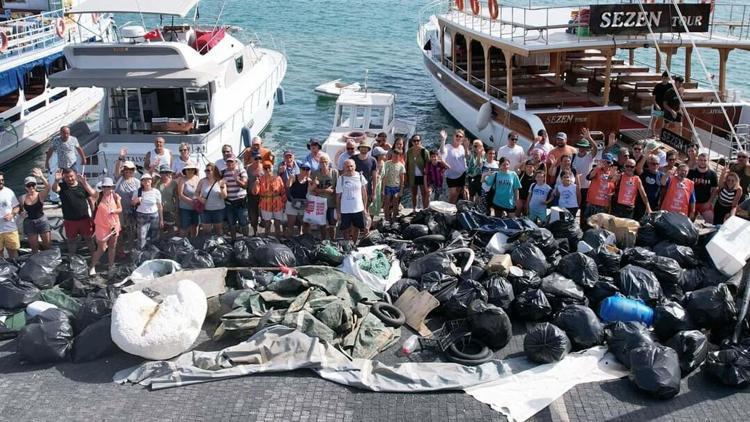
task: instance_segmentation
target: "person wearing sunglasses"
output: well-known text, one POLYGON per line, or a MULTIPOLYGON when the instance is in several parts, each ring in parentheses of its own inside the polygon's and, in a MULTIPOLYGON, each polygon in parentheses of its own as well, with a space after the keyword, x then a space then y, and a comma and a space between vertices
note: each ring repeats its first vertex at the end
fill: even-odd
POLYGON ((462 129, 456 129, 451 143, 446 144, 448 136, 446 130, 441 130, 440 135, 441 142, 439 149, 443 161, 447 164, 447 168, 445 172, 447 186, 449 191, 448 200, 451 204, 456 204, 460 196, 468 197, 468 190, 466 184, 466 171, 467 167, 466 158, 467 152, 470 148, 469 142, 462 129))
MULTIPOLYGON (((428 150, 422 144, 422 139, 420 134, 414 134, 411 139, 411 147, 406 151, 405 166, 406 172, 405 181, 411 192, 412 207, 416 210, 418 206, 418 200, 421 194, 422 204, 422 208, 427 208, 430 202, 429 193, 429 189, 430 185, 428 180, 426 180, 427 170, 427 166, 430 161, 428 150)), ((393 148, 402 150, 399 146, 393 148)), ((397 157, 402 159, 402 154, 397 157)))
POLYGON ((697 163, 696 168, 689 170, 687 178, 693 181, 696 199, 695 210, 695 214, 702 216, 705 222, 712 225, 714 216, 712 199, 719 187, 718 177, 715 171, 709 168, 708 154, 702 153, 697 155, 697 163))
POLYGON ((677 168, 673 168, 670 172, 664 174, 661 183, 663 187, 662 194, 661 210, 679 213, 689 217, 694 218, 696 197, 694 188, 694 184, 687 176, 690 168, 685 164, 680 164, 677 168))
POLYGON ((247 175, 247 198, 248 218, 250 227, 253 229, 254 236, 258 236, 258 229, 261 216, 260 211, 260 196, 254 193, 252 188, 257 180, 262 177, 264 173, 261 152, 253 152, 252 157, 252 163, 246 167, 247 175))
POLYGON ((118 244, 122 249, 121 258, 125 252, 133 249, 133 242, 136 237, 136 226, 137 228, 135 209, 132 203, 132 196, 141 186, 140 180, 136 176, 136 167, 134 161, 126 160, 127 152, 127 148, 122 148, 117 162, 115 166, 115 191, 120 197, 123 211, 120 215, 122 231, 121 236, 122 241, 118 244))
POLYGON ((323 153, 321 149, 321 142, 316 138, 310 138, 307 144, 307 149, 310 151, 306 157, 305 156, 304 162, 308 163, 311 167, 311 171, 315 171, 319 170, 320 166, 320 160, 323 153))
POLYGON ((284 199, 285 191, 284 183, 281 177, 276 174, 273 170, 273 163, 265 160, 262 164, 262 175, 254 180, 252 186, 252 193, 260 197, 259 206, 265 235, 270 234, 270 229, 272 222, 274 227, 274 236, 281 237, 282 233, 281 224, 285 220, 284 209, 285 203, 284 199))
POLYGON ((182 175, 182 169, 191 161, 190 152, 190 146, 186 143, 181 143, 178 148, 179 154, 177 158, 173 158, 173 163, 172 168, 175 178, 179 179, 182 175))
POLYGON ((482 188, 482 172, 486 159, 485 150, 482 141, 477 139, 473 141, 471 147, 467 160, 467 183, 470 195, 469 199, 475 202, 478 201, 483 191, 482 188))
POLYGON ((227 144, 224 144, 221 149, 222 158, 217 160, 216 160, 215 164, 220 173, 222 173, 226 170, 227 166, 227 159, 234 156, 233 150, 231 146, 227 144))
POLYGON ((508 134, 507 144, 501 147, 497 151, 497 157, 505 157, 509 162, 512 171, 517 171, 523 168, 525 164, 526 156, 522 147, 518 145, 519 135, 517 132, 513 131, 508 134))
MULTIPOLYGON (((90 251, 94 251, 93 234, 93 222, 89 214, 89 208, 93 205, 92 198, 96 196, 96 192, 83 177, 79 176, 75 169, 59 169, 54 173, 55 180, 50 190, 57 192, 60 196, 64 227, 67 240, 67 246, 69 254, 76 254, 78 237, 79 235, 87 245, 90 251)), ((0 201, 0 212, 2 209, 2 201, 0 201)))
POLYGON ((117 242, 121 229, 119 215, 122 211, 121 200, 118 194, 114 192, 114 183, 112 179, 108 177, 104 177, 97 187, 98 193, 95 201, 94 210, 95 238, 98 247, 92 256, 89 273, 90 277, 96 275, 96 266, 106 251, 108 254, 108 273, 111 274, 114 268, 117 242))
MULTIPOLYGON (((740 151, 737 155, 737 159, 735 163, 729 166, 729 170, 738 174, 739 178, 740 186, 743 190, 743 198, 750 198, 750 192, 747 191, 750 189, 750 159, 748 158, 749 154, 747 151, 740 151)), ((725 170, 724 174, 726 174, 725 170)))
POLYGON ((177 187, 177 193, 179 200, 179 232, 181 237, 196 237, 198 233, 199 221, 199 212, 195 209, 197 187, 200 181, 199 170, 196 164, 192 162, 188 162, 181 170, 182 174, 177 187))
POLYGON ((159 166, 162 164, 166 164, 172 167, 172 153, 169 149, 165 148, 165 139, 162 137, 157 137, 154 141, 154 149, 147 153, 144 159, 144 168, 149 170, 148 171, 153 175, 157 174, 159 166))
POLYGON ((613 180, 617 169, 613 165, 615 158, 609 153, 605 153, 599 162, 586 177, 590 182, 590 186, 587 194, 586 207, 584 213, 584 223, 592 216, 599 213, 609 213, 611 204, 611 198, 614 188, 613 180))
POLYGON ((205 177, 198 184, 196 191, 196 200, 202 204, 200 215, 201 228, 205 234, 209 235, 213 233, 217 235, 222 235, 225 212, 225 199, 228 197, 227 186, 216 166, 212 163, 208 163, 205 168, 205 177))
POLYGON ((651 213, 651 209, 648 203, 648 198, 643 188, 642 182, 638 175, 635 174, 636 163, 634 159, 628 159, 624 165, 624 172, 615 177, 615 187, 612 214, 618 217, 632 219, 634 214, 636 195, 638 195, 645 205, 646 213, 651 213))
POLYGON ((255 135, 251 142, 251 146, 242 151, 240 155, 242 157, 244 165, 245 166, 252 164, 253 158, 253 154, 258 153, 262 156, 262 161, 269 161, 274 164, 275 159, 275 155, 268 149, 262 146, 263 141, 261 137, 255 135))
POLYGON ((25 214, 25 218, 23 224, 24 233, 27 237, 32 253, 37 253, 40 249, 40 238, 41 240, 41 249, 45 250, 50 248, 51 240, 51 228, 43 210, 43 205, 50 191, 50 186, 40 169, 36 168, 32 172, 32 176, 26 177, 24 181, 25 189, 25 193, 20 199, 21 212, 25 214), (37 180, 41 180, 44 187, 42 191, 37 191, 37 180))
POLYGON ((639 221, 645 214, 647 209, 646 206, 647 204, 652 211, 658 209, 661 190, 661 181, 663 174, 660 170, 659 166, 660 162, 658 156, 654 155, 648 155, 646 161, 645 165, 640 172, 639 177, 647 198, 647 201, 642 200, 640 196, 636 197, 636 201, 633 218, 639 221))
POLYGON ((339 172, 343 171, 344 167, 346 161, 350 159, 357 154, 356 149, 357 145, 355 141, 349 138, 346 142, 344 151, 341 151, 337 157, 336 164, 336 168, 339 172))

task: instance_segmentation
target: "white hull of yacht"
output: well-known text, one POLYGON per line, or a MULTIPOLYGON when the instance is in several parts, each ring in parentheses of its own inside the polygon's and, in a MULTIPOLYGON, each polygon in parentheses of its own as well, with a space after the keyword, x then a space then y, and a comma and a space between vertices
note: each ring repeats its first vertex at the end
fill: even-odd
MULTIPOLYGON (((68 93, 64 98, 50 103, 32 112, 13 124, 17 137, 9 130, 4 130, 0 135, 0 165, 4 165, 45 143, 58 133, 61 126, 70 125, 82 119, 97 107, 103 97, 103 90, 98 88, 80 88, 68 93)), ((60 88, 53 91, 62 91, 60 88)))

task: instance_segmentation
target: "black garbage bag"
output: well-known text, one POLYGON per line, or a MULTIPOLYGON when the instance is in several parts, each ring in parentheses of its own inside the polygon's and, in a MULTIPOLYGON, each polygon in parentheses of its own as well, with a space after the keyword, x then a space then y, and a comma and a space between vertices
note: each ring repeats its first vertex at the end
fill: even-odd
POLYGON ((549 318, 552 313, 552 308, 544 292, 540 289, 529 289, 516 296, 513 306, 514 314, 525 321, 540 321, 549 318))
POLYGON ((698 231, 692 221, 686 216, 679 213, 664 211, 658 211, 649 215, 650 222, 662 237, 662 239, 666 238, 679 245, 688 246, 696 245, 699 237, 698 231))
POLYGON ((512 285, 504 278, 500 276, 494 276, 481 283, 486 290, 488 295, 488 303, 499 307, 505 310, 509 310, 515 297, 512 285))
POLYGON ((545 294, 551 305, 553 310, 557 312, 570 305, 586 305, 588 302, 583 290, 571 280, 557 273, 553 273, 542 279, 541 289, 545 294))
POLYGON ((60 250, 56 248, 51 249, 39 252, 30 256, 23 266, 19 269, 18 274, 21 280, 32 283, 40 289, 47 289, 53 287, 57 278, 58 267, 62 262, 61 254, 60 250))
POLYGON ((596 261, 599 274, 606 276, 615 276, 621 267, 622 254, 621 251, 612 245, 606 245, 586 253, 596 261))
POLYGON ((179 262, 179 261, 183 254, 186 254, 194 250, 195 248, 188 238, 179 237, 175 236, 176 237, 166 238, 157 243, 158 248, 162 251, 165 257, 179 262))
POLYGON ((91 296, 86 298, 82 301, 78 311, 72 322, 75 333, 80 333, 87 327, 97 322, 103 318, 111 314, 113 304, 113 300, 105 298, 91 296))
POLYGON ((58 269, 56 284, 70 292, 75 297, 82 297, 90 292, 95 290, 98 286, 88 284, 89 274, 88 276, 89 268, 85 258, 79 255, 63 255, 62 262, 58 269))
POLYGON ((672 301, 665 301, 654 308, 654 317, 653 328, 656 335, 660 340, 665 341, 669 339, 679 332, 693 329, 694 327, 687 312, 679 303, 672 301))
POLYGON ((254 269, 240 269, 235 272, 235 277, 231 286, 237 289, 251 289, 259 291, 264 291, 268 285, 272 283, 274 278, 274 274, 270 272, 254 269))
POLYGON ((156 246, 152 244, 148 244, 145 248, 135 251, 133 255, 133 262, 136 267, 142 264, 147 261, 159 259, 163 257, 168 257, 168 259, 176 259, 176 256, 170 256, 163 254, 161 250, 156 246))
POLYGON ((587 230, 584 232, 582 240, 586 243, 593 249, 597 249, 604 246, 608 244, 613 244, 615 237, 614 233, 605 229, 599 229, 593 228, 587 230), (608 243, 610 241, 613 243, 608 243))
POLYGON ((628 248, 623 251, 622 258, 622 264, 626 265, 631 264, 647 268, 650 262, 656 258, 658 255, 649 249, 642 247, 634 247, 632 248, 628 248))
POLYGON ((558 247, 553 235, 548 229, 544 228, 539 228, 530 231, 524 232, 526 234, 528 241, 532 243, 540 249, 546 255, 550 255, 557 251, 558 247))
POLYGON ((22 281, 14 277, 0 279, 0 309, 12 310, 25 308, 29 304, 39 299, 40 290, 34 284, 22 281))
POLYGON ((489 347, 494 350, 499 350, 506 346, 512 337, 512 326, 509 318, 505 311, 501 308, 478 299, 471 302, 468 309, 468 321, 472 336, 477 338, 482 341, 489 347))
POLYGON ((597 316, 590 307, 578 305, 573 305, 565 308, 558 314, 554 320, 554 324, 565 331, 575 350, 586 349, 603 343, 604 339, 604 327, 597 316))
POLYGON ((717 328, 726 325, 734 325, 737 315, 734 299, 725 283, 717 286, 704 288, 687 293, 685 297, 685 308, 693 322, 699 328, 717 328))
POLYGON ((214 265, 218 267, 233 266, 234 262, 234 252, 232 247, 224 237, 212 236, 203 240, 203 241, 199 249, 206 252, 210 255, 214 265))
POLYGON ((607 281, 606 279, 598 280, 593 287, 584 291, 589 301, 589 306, 593 309, 599 309, 602 301, 607 298, 615 295, 620 292, 619 288, 611 281, 607 281))
POLYGON ((556 239, 566 239, 576 241, 580 240, 583 236, 583 232, 582 232, 575 216, 565 209, 561 209, 559 212, 559 219, 553 222, 549 223, 546 227, 556 239))
POLYGON ((658 280, 653 272, 641 267, 630 264, 619 270, 619 287, 622 293, 626 296, 643 300, 648 306, 654 306, 661 298, 663 294, 658 280))
POLYGON ((653 250, 657 255, 674 259, 682 268, 692 268, 699 265, 699 261, 695 254, 695 252, 691 247, 678 245, 668 241, 662 241, 653 246, 653 250))
POLYGON ((548 271, 548 265, 545 256, 541 250, 533 244, 529 242, 522 242, 521 244, 516 246, 510 253, 512 263, 516 266, 535 271, 540 277, 544 277, 548 271))
POLYGON ((605 327, 605 336, 609 351, 614 354, 618 361, 626 367, 630 368, 630 351, 639 347, 655 345, 655 341, 645 325, 638 322, 631 321, 629 322, 615 322, 610 324, 605 327))
POLYGON ((294 237, 284 242, 284 243, 293 253, 296 258, 296 265, 309 265, 313 263, 312 258, 312 253, 316 246, 321 243, 310 234, 302 234, 304 235, 294 237))
POLYGON ((421 224, 411 224, 403 229, 401 233, 406 240, 413 240, 420 237, 425 236, 430 234, 430 229, 427 225, 421 224))
POLYGON ((513 287, 513 291, 516 296, 529 289, 535 289, 541 287, 541 279, 535 271, 527 269, 523 269, 516 267, 510 270, 507 276, 507 278, 513 287))
POLYGON ((676 351, 668 347, 653 344, 633 349, 630 353, 630 380, 640 389, 659 399, 667 399, 679 394, 681 375, 679 358, 676 351))
POLYGON ((434 271, 426 274, 421 277, 421 290, 426 290, 442 304, 446 303, 456 292, 458 287, 459 281, 456 277, 446 275, 436 271, 434 271))
POLYGON ((595 285, 599 278, 599 274, 597 265, 594 259, 582 253, 570 253, 561 259, 557 266, 557 272, 572 280, 578 285, 585 288, 591 288, 595 285))
POLYGON ((310 260, 316 264, 334 266, 338 266, 343 263, 345 254, 351 251, 354 245, 342 243, 341 244, 324 241, 316 245, 310 255, 310 260))
POLYGON ((421 287, 421 283, 417 280, 406 278, 402 278, 392 285, 388 290, 388 294, 394 303, 409 287, 415 287, 418 291, 421 287))
POLYGON ((486 261, 481 267, 479 261, 481 258, 481 254, 475 254, 475 261, 474 265, 470 266, 468 270, 459 275, 459 280, 473 280, 481 282, 486 278, 486 272, 483 266, 486 265, 486 261))
POLYGON ((232 246, 233 254, 238 265, 248 267, 254 266, 254 262, 253 255, 244 239, 236 240, 232 246))
POLYGON ((18 270, 18 266, 13 263, 9 262, 0 256, 0 280, 10 278, 17 276, 18 270))
POLYGON ((107 316, 90 325, 77 335, 73 341, 72 350, 72 358, 73 362, 78 363, 87 362, 111 355, 119 351, 119 349, 112 340, 111 335, 111 317, 107 316))
POLYGON ((717 378, 722 384, 734 387, 745 387, 750 384, 750 350, 746 347, 742 345, 730 345, 721 350, 713 351, 708 353, 705 363, 705 368, 707 372, 717 378))
POLYGON ((195 249, 182 255, 179 263, 182 265, 183 269, 189 269, 212 268, 215 266, 213 260, 211 256, 208 252, 200 250, 195 249))
POLYGON ((650 247, 655 245, 661 241, 661 237, 652 224, 648 223, 648 217, 644 217, 645 224, 643 220, 641 223, 641 227, 639 228, 636 240, 636 245, 641 246, 650 247))
POLYGON ((557 362, 563 359, 571 350, 571 343, 564 331, 558 327, 548 322, 544 322, 531 327, 527 332, 524 338, 524 351, 526 356, 530 361, 541 364, 557 362))
POLYGON ((385 243, 385 239, 383 235, 377 230, 371 230, 359 241, 358 246, 364 247, 368 246, 372 246, 385 243))
POLYGON ((59 309, 48 309, 28 321, 26 326, 21 329, 17 338, 17 351, 22 362, 31 363, 51 363, 65 360, 72 344, 73 330, 69 320, 65 313, 59 309))
POLYGON ((254 259, 256 266, 263 267, 275 267, 282 266, 292 267, 296 266, 296 257, 290 248, 282 244, 276 243, 268 243, 257 248, 253 253, 254 259))
POLYGON ((451 256, 442 252, 435 252, 426 255, 411 262, 408 268, 408 277, 418 279, 428 272, 436 271, 451 276, 458 276, 460 271, 454 264, 451 256))
POLYGON ((676 351, 678 355, 682 377, 686 376, 700 366, 706 359, 708 352, 708 340, 702 332, 697 330, 688 330, 684 331, 680 331, 667 341, 666 345, 676 351))
POLYGON ((671 258, 660 256, 658 256, 653 259, 650 266, 645 267, 652 271, 661 284, 668 285, 679 285, 679 284, 683 270, 675 260, 671 258))
POLYGON ((487 293, 480 283, 472 280, 467 280, 459 283, 458 287, 454 294, 445 303, 441 305, 440 310, 443 315, 451 319, 457 319, 466 318, 470 303, 476 300, 480 300, 487 303, 487 293))

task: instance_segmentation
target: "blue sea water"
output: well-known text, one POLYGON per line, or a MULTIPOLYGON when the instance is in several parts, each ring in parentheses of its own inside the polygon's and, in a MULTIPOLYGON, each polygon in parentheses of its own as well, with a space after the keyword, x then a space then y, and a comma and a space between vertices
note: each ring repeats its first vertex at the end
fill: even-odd
MULTIPOLYGON (((318 99, 312 89, 323 82, 338 78, 364 83, 365 70, 369 70, 368 87, 372 90, 397 93, 397 116, 415 121, 419 132, 430 142, 441 128, 452 128, 457 124, 438 103, 433 94, 422 63, 422 56, 416 43, 417 21, 420 10, 427 4, 428 0, 298 0, 276 1, 246 0, 205 0, 200 3, 201 22, 214 24, 220 11, 219 22, 243 27, 244 33, 236 36, 247 39, 257 34, 266 46, 284 50, 288 58, 288 70, 284 83, 286 104, 277 106, 270 124, 263 136, 272 149, 279 151, 289 148, 302 156, 306 155, 305 143, 309 137, 325 138, 331 129, 335 101, 318 99)), ((731 52, 728 86, 745 91, 750 97, 750 71, 747 52, 731 52)), ((15 181, 26 176, 32 167, 43 165, 43 148, 8 166, 10 187, 21 186, 15 181)), ((717 52, 705 51, 704 57, 711 73, 718 73, 717 52)), ((706 81, 695 55, 693 61, 693 80, 706 81)), ((638 59, 653 62, 653 50, 646 50, 637 55, 638 59)), ((673 59, 673 71, 682 72, 682 55, 673 59)), ((118 22, 141 21, 140 16, 117 16, 118 22)), ((532 1, 533 6, 566 3, 566 1, 532 1)), ((146 18, 147 25, 156 21, 146 18)))

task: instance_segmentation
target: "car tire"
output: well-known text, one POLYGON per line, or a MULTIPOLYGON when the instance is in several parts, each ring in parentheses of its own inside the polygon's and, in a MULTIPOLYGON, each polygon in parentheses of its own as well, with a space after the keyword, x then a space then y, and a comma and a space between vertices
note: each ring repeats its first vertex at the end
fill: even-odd
POLYGON ((467 339, 461 339, 450 345, 446 352, 447 357, 449 361, 469 366, 476 366, 490 361, 493 357, 493 352, 482 342, 476 339, 470 337, 467 339))
POLYGON ((405 324, 405 315, 400 309, 390 304, 383 302, 376 302, 371 307, 371 312, 385 324, 390 327, 397 328, 405 324))

